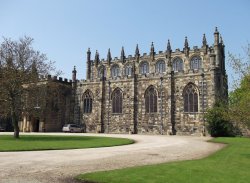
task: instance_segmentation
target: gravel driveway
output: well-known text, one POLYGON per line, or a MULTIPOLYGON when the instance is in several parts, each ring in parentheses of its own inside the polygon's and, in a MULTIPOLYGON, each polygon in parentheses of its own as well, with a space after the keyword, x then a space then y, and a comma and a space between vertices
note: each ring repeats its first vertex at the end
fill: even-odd
MULTIPOLYGON (((118 146, 114 147, 94 148, 87 149, 65 150, 40 151, 14 152, 0 152, 0 183, 67 183, 78 182, 73 180, 73 177, 81 173, 129 167, 140 165, 152 164, 166 162, 181 160, 201 158, 222 148, 223 144, 210 143, 206 142, 210 137, 172 136, 148 135, 96 134, 73 134, 51 133, 46 133, 46 135, 73 135, 96 136, 121 137, 133 139, 137 143, 130 145, 118 146)), ((33 135, 36 133, 28 133, 33 135)))

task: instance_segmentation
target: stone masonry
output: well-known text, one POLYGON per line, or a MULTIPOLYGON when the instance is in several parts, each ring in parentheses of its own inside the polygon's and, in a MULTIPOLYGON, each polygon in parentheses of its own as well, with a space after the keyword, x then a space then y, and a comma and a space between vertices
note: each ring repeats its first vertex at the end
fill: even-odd
POLYGON ((205 111, 220 99, 227 100, 228 91, 227 80, 227 76, 225 68, 225 54, 223 41, 216 27, 214 34, 214 43, 211 47, 207 43, 205 35, 203 35, 202 46, 199 48, 195 46, 191 50, 186 37, 183 50, 177 49, 172 52, 169 40, 166 52, 160 51, 157 55, 152 42, 150 54, 146 54, 140 55, 137 44, 135 55, 126 57, 122 48, 120 60, 116 57, 112 60, 110 49, 106 60, 100 60, 98 52, 96 52, 94 60, 91 60, 91 53, 90 48, 87 53, 87 80, 82 80, 77 82, 76 91, 76 102, 78 110, 75 113, 79 122, 85 126, 86 132, 107 133, 135 133, 158 134, 180 134, 186 135, 203 133, 205 123, 204 116, 205 111), (188 112, 184 110, 184 90, 190 83, 196 88, 198 95, 198 111, 192 112, 188 112), (145 107, 145 92, 150 87, 154 87, 157 92, 157 112, 147 113, 145 107), (118 87, 122 92, 122 113, 117 114, 112 113, 112 94, 118 87), (87 90, 91 95, 92 103, 92 111, 89 113, 84 113, 83 97, 87 90), (178 71, 174 70, 174 61, 177 57, 183 61, 183 69, 178 71), (191 61, 195 57, 200 59, 200 67, 192 69, 191 61), (164 68, 163 72, 157 72, 156 67, 158 61, 164 61, 164 68), (149 67, 147 73, 140 72, 142 62, 147 62, 149 67), (119 74, 114 77, 112 74, 112 67, 119 67, 119 74), (131 74, 125 74, 125 68, 130 65, 133 68, 131 74))

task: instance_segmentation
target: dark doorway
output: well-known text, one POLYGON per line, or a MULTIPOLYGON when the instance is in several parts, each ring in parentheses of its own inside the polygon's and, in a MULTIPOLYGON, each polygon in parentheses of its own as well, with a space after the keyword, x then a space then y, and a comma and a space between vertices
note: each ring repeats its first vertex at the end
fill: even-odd
POLYGON ((33 131, 35 132, 39 132, 40 120, 39 119, 35 119, 34 122, 33 131))

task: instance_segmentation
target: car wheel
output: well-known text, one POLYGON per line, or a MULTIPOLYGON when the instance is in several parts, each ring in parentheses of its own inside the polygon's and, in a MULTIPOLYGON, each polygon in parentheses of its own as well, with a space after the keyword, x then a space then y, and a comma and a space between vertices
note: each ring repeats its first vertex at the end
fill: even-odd
POLYGON ((75 131, 72 129, 70 129, 70 133, 73 133, 75 131))

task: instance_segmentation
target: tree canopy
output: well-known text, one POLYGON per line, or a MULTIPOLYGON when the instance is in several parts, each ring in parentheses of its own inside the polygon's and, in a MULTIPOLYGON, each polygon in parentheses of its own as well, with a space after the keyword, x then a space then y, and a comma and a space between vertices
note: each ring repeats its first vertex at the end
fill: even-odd
MULTIPOLYGON (((5 38, 3 40, 0 47, 0 116, 7 116, 11 118, 14 128, 14 135, 17 139, 19 136, 19 132, 18 121, 21 117, 22 112, 25 106, 25 100, 23 100, 24 94, 27 87, 24 87, 25 84, 30 83, 36 83, 39 79, 39 75, 47 75, 53 72, 56 74, 58 74, 54 66, 54 62, 48 60, 45 54, 39 52, 32 47, 33 39, 25 36, 16 41, 11 39, 5 38)), ((32 95, 37 95, 37 92, 32 92, 31 96, 32 95)))
POLYGON ((247 46, 243 48, 244 52, 244 57, 234 55, 229 53, 229 60, 231 65, 234 70, 235 73, 238 77, 236 81, 234 86, 234 90, 229 94, 229 116, 231 120, 232 121, 236 122, 241 123, 249 129, 250 129, 250 44, 247 45, 247 46))
POLYGON ((239 122, 245 125, 250 129, 250 75, 247 75, 243 77, 238 88, 237 88, 232 92, 230 93, 229 98, 229 104, 230 108, 229 115, 232 121, 239 122))

